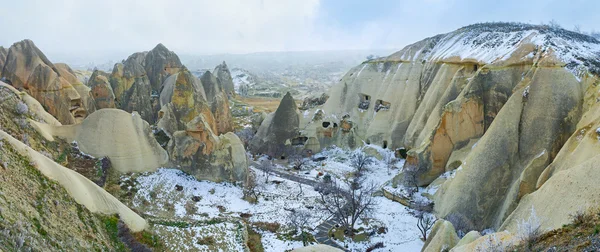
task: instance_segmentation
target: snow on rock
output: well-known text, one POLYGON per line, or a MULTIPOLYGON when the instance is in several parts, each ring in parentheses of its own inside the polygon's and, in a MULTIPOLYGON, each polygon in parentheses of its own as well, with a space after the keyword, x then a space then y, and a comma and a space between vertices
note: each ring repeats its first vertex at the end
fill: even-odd
MULTIPOLYGON (((392 56, 398 57, 402 60, 412 61, 417 60, 439 61, 453 57, 458 57, 462 60, 468 59, 478 61, 482 63, 493 63, 507 59, 522 45, 528 43, 535 45, 543 52, 548 52, 550 48, 574 75, 578 76, 581 71, 586 69, 592 72, 600 73, 600 41, 593 37, 564 29, 545 25, 534 25, 518 23, 481 23, 464 27, 452 32, 435 36, 408 46, 392 56), (420 53, 409 53, 418 51, 420 53)), ((531 54, 525 57, 536 57, 531 54)))

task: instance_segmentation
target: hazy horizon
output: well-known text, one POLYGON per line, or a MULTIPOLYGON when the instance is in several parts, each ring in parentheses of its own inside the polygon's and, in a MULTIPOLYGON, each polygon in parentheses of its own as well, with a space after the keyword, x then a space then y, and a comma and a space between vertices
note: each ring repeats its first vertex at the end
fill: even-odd
POLYGON ((515 0, 487 3, 470 0, 381 1, 371 2, 356 0, 291 0, 287 1, 267 0, 252 0, 196 1, 176 0, 167 2, 155 0, 93 0, 87 1, 65 0, 54 1, 32 0, 14 1, 0 0, 7 9, 0 17, 0 22, 4 23, 0 44, 6 47, 23 39, 31 39, 47 55, 58 60, 69 57, 101 61, 122 59, 135 52, 151 50, 157 43, 162 43, 175 53, 200 56, 206 55, 345 50, 398 50, 409 44, 430 36, 451 31, 470 24, 481 22, 520 22, 536 24, 547 23, 554 20, 568 30, 577 26, 583 31, 597 30, 600 18, 594 11, 600 9, 600 2, 587 0, 561 1, 519 1, 515 0))

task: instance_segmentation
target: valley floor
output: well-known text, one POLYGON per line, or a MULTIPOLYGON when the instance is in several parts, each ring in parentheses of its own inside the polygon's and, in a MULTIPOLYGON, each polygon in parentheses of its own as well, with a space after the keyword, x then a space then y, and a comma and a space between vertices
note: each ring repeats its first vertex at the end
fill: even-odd
MULTIPOLYGON (((251 168, 256 177, 258 191, 260 195, 255 204, 244 200, 244 191, 241 185, 200 181, 176 169, 162 168, 153 173, 136 174, 121 177, 120 187, 131 193, 129 205, 152 222, 152 228, 163 238, 165 247, 172 251, 186 251, 191 249, 201 251, 243 251, 245 236, 250 233, 248 244, 256 243, 255 239, 259 236, 264 251, 285 251, 303 246, 302 242, 290 236, 291 227, 289 221, 290 212, 295 209, 306 209, 310 214, 311 235, 319 240, 325 239, 319 236, 317 227, 331 217, 316 203, 319 195, 309 183, 302 184, 294 181, 301 179, 318 182, 322 174, 330 174, 335 179, 343 179, 352 171, 348 158, 353 152, 336 148, 332 148, 320 154, 329 158, 317 162, 309 161, 300 172, 287 167, 287 162, 276 161, 276 170, 269 175, 255 167, 251 168)), ((385 247, 376 251, 419 251, 423 245, 416 226, 417 220, 405 206, 381 196, 376 196, 377 207, 368 222, 358 224, 365 230, 376 230, 380 227, 387 227, 387 232, 371 236, 367 241, 355 242, 350 240, 342 241, 334 241, 337 245, 352 251, 364 251, 370 246, 378 242, 383 242, 385 247)), ((382 161, 377 160, 368 168, 367 179, 382 187, 398 173, 403 161, 396 164, 396 168, 388 171, 382 161)), ((380 154, 387 155, 386 150, 379 149, 380 154)), ((262 251, 252 247, 250 251, 262 251)))

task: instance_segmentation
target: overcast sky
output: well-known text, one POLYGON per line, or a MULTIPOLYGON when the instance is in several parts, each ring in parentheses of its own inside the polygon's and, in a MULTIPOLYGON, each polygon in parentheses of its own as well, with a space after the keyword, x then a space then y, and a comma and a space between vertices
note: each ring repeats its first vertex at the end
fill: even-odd
POLYGON ((6 47, 17 41, 28 38, 49 55, 70 53, 82 56, 115 53, 127 53, 148 50, 160 42, 178 53, 194 54, 237 53, 272 51, 399 48, 426 37, 447 32, 472 23, 490 21, 517 21, 537 24, 554 20, 570 30, 577 24, 585 31, 600 30, 600 0, 588 0, 551 1, 545 0, 504 0, 500 1, 468 0, 382 0, 213 0, 209 1, 163 0, 0 0, 1 11, 0 16, 0 44, 6 47))

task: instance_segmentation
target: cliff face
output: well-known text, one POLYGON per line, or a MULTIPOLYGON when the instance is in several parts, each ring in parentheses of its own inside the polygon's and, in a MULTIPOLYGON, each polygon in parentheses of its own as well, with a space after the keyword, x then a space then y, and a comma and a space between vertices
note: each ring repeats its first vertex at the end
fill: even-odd
MULTIPOLYGON (((301 119, 302 134, 306 137, 305 148, 318 150, 333 144, 352 147, 368 143, 396 149, 405 148, 409 150, 404 170, 417 171, 420 186, 426 186, 446 172, 457 170, 454 178, 448 179, 435 194, 435 211, 441 218, 453 213, 464 216, 481 228, 513 227, 508 221, 517 222, 507 216, 526 213, 527 206, 520 207, 521 199, 527 199, 530 212, 531 204, 546 209, 560 209, 561 216, 571 212, 559 202, 546 202, 544 207, 531 197, 544 197, 544 185, 556 183, 562 171, 574 166, 560 158, 561 152, 571 153, 578 144, 569 139, 570 151, 564 150, 565 142, 584 127, 588 133, 594 125, 582 123, 582 115, 590 114, 596 103, 599 68, 600 42, 593 38, 569 31, 541 26, 502 23, 472 25, 447 34, 438 35, 413 44, 390 56, 367 61, 348 72, 329 93, 330 97, 324 105, 304 115, 301 119)), ((547 226, 562 225, 563 219, 554 216, 547 226)), ((587 152, 576 159, 581 161, 595 155, 587 152)), ((600 197, 589 195, 597 201, 600 197)))
MULTIPOLYGON (((78 92, 68 80, 62 76, 61 72, 35 45, 31 40, 23 40, 12 45, 8 50, 1 75, 5 79, 18 89, 24 89, 44 106, 46 110, 64 124, 71 124, 80 122, 87 116, 87 112, 82 102, 81 96, 78 92)), ((3 52, 0 52, 0 57, 2 57, 3 52)))

